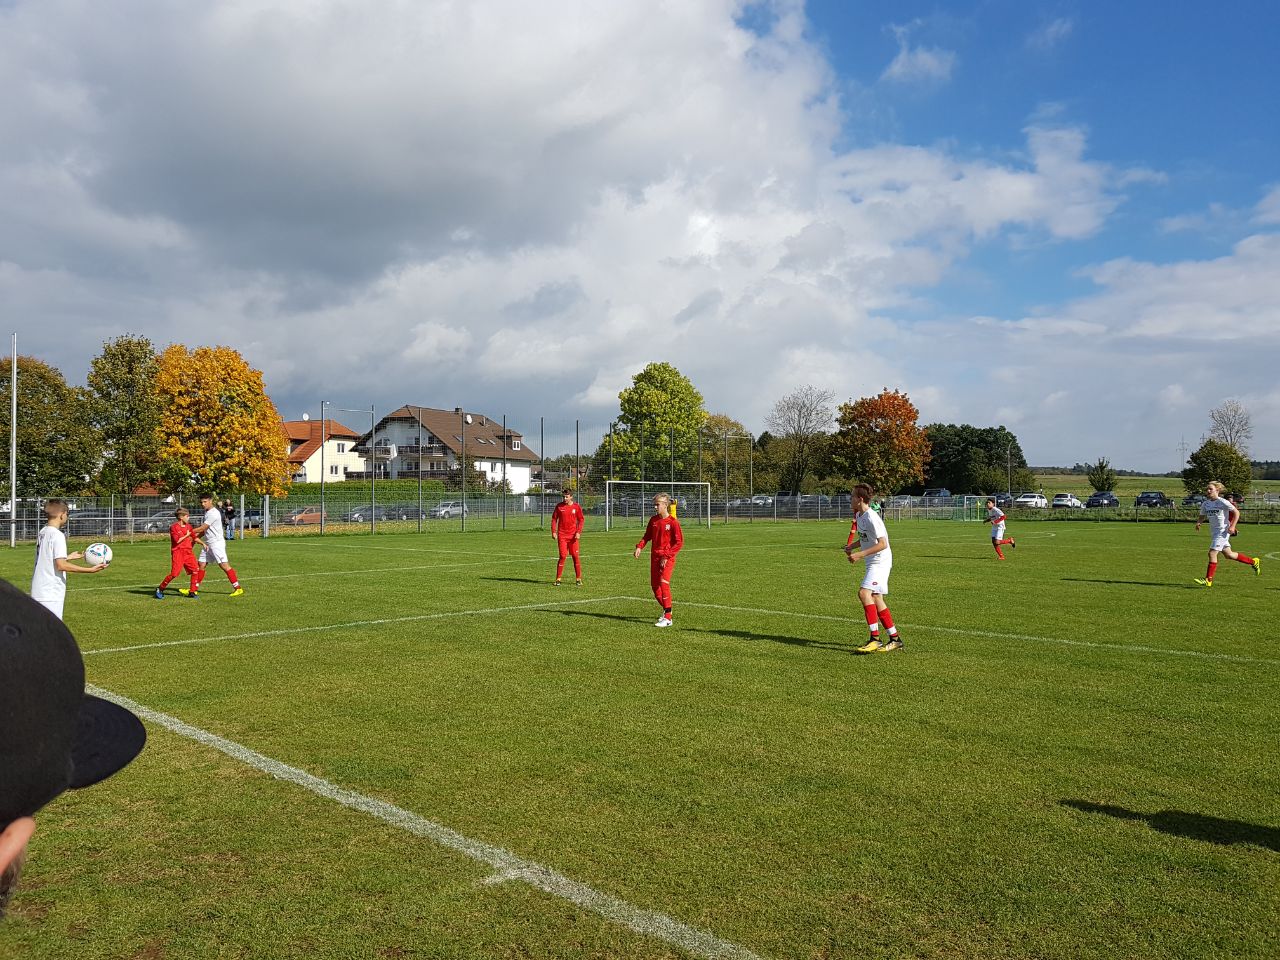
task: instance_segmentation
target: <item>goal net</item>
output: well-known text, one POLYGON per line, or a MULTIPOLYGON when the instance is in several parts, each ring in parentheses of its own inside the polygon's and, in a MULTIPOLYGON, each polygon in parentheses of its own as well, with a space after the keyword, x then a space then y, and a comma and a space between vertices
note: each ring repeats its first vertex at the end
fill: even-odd
POLYGON ((606 482, 605 513, 607 530, 619 525, 634 524, 644 525, 653 514, 652 498, 659 493, 668 493, 677 503, 676 514, 683 524, 694 524, 709 527, 711 513, 710 484, 705 482, 667 482, 610 480, 606 482))

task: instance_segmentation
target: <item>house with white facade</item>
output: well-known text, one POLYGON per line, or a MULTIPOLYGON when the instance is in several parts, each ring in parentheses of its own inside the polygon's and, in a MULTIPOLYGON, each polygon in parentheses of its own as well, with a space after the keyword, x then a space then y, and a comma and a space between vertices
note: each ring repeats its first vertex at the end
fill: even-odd
POLYGON ((506 480, 512 493, 523 494, 530 488, 533 469, 539 461, 539 455, 525 444, 523 435, 484 414, 406 405, 383 417, 371 431, 361 435, 358 444, 360 450, 370 455, 379 479, 448 479, 461 462, 469 462, 491 482, 496 483, 506 480))
POLYGON ((366 470, 365 456, 356 449, 360 434, 333 419, 321 421, 305 418, 301 420, 283 422, 283 426, 292 481, 296 483, 319 483, 323 474, 326 482, 342 482, 350 476, 358 479, 366 470))

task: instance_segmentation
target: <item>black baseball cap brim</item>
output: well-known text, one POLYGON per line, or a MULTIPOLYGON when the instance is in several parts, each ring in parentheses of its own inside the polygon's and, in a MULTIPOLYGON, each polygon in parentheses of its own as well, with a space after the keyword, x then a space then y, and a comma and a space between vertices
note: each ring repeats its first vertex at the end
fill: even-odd
POLYGON ((76 789, 87 787, 102 781, 120 770, 138 756, 146 742, 146 731, 144 725, 132 712, 108 700, 86 694, 79 710, 75 741, 72 746, 69 788, 76 789))

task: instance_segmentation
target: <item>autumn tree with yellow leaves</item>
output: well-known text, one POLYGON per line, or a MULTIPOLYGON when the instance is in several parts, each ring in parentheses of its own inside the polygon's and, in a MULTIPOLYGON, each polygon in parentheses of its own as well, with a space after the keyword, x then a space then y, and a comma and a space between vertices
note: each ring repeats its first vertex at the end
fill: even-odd
POLYGON ((228 347, 200 347, 189 352, 183 345, 171 345, 160 355, 156 379, 156 392, 161 403, 159 476, 163 487, 170 492, 197 489, 220 493, 241 492, 281 496, 288 490, 289 476, 281 417, 266 394, 261 372, 250 367, 238 352, 228 347))
POLYGON ((831 456, 833 463, 843 477, 870 484, 877 493, 890 493, 923 481, 930 453, 930 445, 924 429, 917 425, 918 411, 906 394, 885 388, 879 395, 840 405, 838 409, 838 429, 831 439, 831 456))

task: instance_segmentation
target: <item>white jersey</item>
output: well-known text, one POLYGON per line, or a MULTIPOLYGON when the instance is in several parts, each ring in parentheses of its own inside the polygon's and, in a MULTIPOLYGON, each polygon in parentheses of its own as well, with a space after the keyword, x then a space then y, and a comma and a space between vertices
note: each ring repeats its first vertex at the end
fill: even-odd
POLYGON ((209 547, 220 547, 225 552, 225 540, 222 513, 215 504, 207 510, 203 516, 203 524, 207 525, 207 529, 201 536, 201 540, 209 547))
POLYGON ((31 586, 31 594, 32 598, 43 603, 56 601, 60 604, 65 597, 67 572, 56 570, 56 559, 66 559, 68 554, 65 536, 61 530, 51 525, 46 525, 39 533, 36 546, 36 557, 31 586))
POLYGON ((1200 505, 1200 513, 1208 520, 1212 540, 1216 542, 1227 538, 1230 525, 1230 517, 1232 505, 1225 499, 1218 497, 1211 500, 1202 501, 1200 505))
POLYGON ((864 550, 874 546, 880 538, 884 538, 886 542, 886 549, 865 558, 865 562, 869 566, 873 564, 890 564, 892 560, 891 548, 887 545, 888 541, 887 529, 880 515, 871 510, 866 510, 858 515, 855 525, 859 543, 859 549, 864 550))

